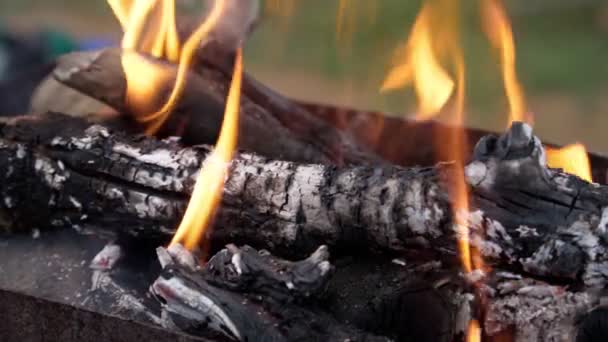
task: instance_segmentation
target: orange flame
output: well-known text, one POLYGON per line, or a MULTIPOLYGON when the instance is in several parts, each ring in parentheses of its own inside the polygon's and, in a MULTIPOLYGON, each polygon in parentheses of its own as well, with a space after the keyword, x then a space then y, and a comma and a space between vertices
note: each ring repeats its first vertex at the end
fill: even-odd
POLYGON ((419 108, 417 114, 417 119, 428 119, 440 111, 450 98, 455 86, 453 81, 447 72, 440 64, 437 48, 445 47, 445 45, 434 44, 433 40, 438 34, 433 24, 438 22, 437 17, 440 13, 441 6, 433 6, 429 3, 425 3, 418 15, 404 49, 405 58, 402 62, 396 65, 390 70, 381 87, 381 91, 387 91, 413 84, 418 100, 419 108))
POLYGON ((548 167, 557 168, 561 168, 565 172, 576 175, 581 178, 589 182, 592 182, 591 168, 587 152, 585 146, 579 142, 575 144, 569 145, 559 149, 546 147, 546 155, 548 167))
POLYGON ((450 99, 455 89, 454 109, 452 115, 455 126, 446 137, 447 143, 437 146, 437 156, 439 160, 454 160, 454 171, 449 180, 453 215, 458 232, 458 243, 459 253, 465 272, 471 272, 473 268, 468 236, 467 219, 462 214, 468 214, 468 193, 464 173, 464 159, 467 142, 462 125, 464 121, 465 73, 463 53, 458 43, 459 24, 457 19, 458 1, 447 0, 425 3, 417 17, 403 52, 397 55, 405 55, 405 61, 391 69, 382 86, 381 91, 390 90, 413 84, 417 96, 419 109, 417 119, 427 119, 438 113, 450 99), (455 70, 456 83, 441 64, 440 56, 447 57, 455 70))
POLYGON ((522 89, 517 77, 516 70, 516 58, 515 45, 513 37, 511 25, 505 11, 504 6, 500 0, 482 0, 481 5, 481 10, 484 30, 494 48, 499 51, 502 71, 503 81, 510 109, 509 114, 509 125, 514 121, 522 121, 532 123, 532 117, 526 114, 525 102, 522 89))
POLYGON ((127 80, 127 101, 134 112, 137 120, 146 125, 146 134, 155 134, 164 123, 173 109, 181 95, 185 86, 186 76, 198 45, 207 37, 209 33, 217 24, 225 8, 225 0, 216 0, 209 14, 202 23, 186 41, 182 47, 180 44, 175 23, 175 0, 108 0, 125 33, 122 42, 122 48, 152 55, 159 58, 164 58, 172 62, 179 62, 177 76, 169 97, 159 110, 152 110, 149 96, 156 93, 162 84, 167 81, 167 73, 150 63, 143 62, 143 57, 132 54, 123 54, 122 64, 127 80))
POLYGON ((188 249, 193 249, 197 247, 212 219, 220 201, 229 165, 237 145, 239 114, 240 94, 242 79, 242 54, 239 48, 237 55, 233 77, 228 95, 224 117, 219 137, 214 149, 205 160, 196 181, 192 195, 183 218, 170 244, 181 243, 188 249))
POLYGON ((469 342, 481 342, 481 329, 477 320, 471 320, 469 323, 467 330, 467 336, 466 341, 469 342))

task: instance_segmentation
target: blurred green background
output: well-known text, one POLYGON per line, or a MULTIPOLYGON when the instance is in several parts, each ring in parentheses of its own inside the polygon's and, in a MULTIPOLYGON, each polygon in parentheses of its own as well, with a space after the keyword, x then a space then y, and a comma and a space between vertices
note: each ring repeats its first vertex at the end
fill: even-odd
MULTIPOLYGON (((370 109, 403 114, 413 113, 415 106, 411 90, 402 90, 382 95, 377 91, 390 65, 394 50, 406 39, 421 2, 416 0, 348 0, 340 38, 336 32, 338 0, 284 0, 282 13, 268 12, 246 48, 246 68, 260 79, 290 96, 311 101, 332 103, 363 109, 370 109)), ((518 74, 525 91, 528 109, 535 114, 535 129, 543 138, 560 143, 580 141, 588 145, 591 150, 608 152, 608 137, 605 133, 608 122, 608 4, 606 0, 507 0, 508 13, 512 21, 517 49, 518 74)), ((120 29, 104 0, 22 0, 16 1, 0 0, 0 21, 6 27, 21 31, 31 31, 46 28, 60 29, 79 37, 110 37, 119 41, 120 29)), ((467 110, 469 125, 497 130, 505 128, 507 110, 498 63, 481 30, 476 0, 465 0, 463 8, 463 37, 467 66, 467 110)))

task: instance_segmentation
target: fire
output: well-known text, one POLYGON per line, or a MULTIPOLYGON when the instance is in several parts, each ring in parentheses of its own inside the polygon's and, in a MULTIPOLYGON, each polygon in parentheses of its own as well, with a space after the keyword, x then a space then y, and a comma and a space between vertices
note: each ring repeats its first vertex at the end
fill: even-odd
POLYGON ((405 47, 398 55, 406 55, 399 58, 400 62, 390 70, 381 87, 381 91, 393 90, 412 84, 417 95, 419 107, 417 114, 417 119, 428 119, 437 113, 448 102, 455 88, 455 83, 440 63, 438 49, 447 46, 433 43, 438 33, 433 24, 440 24, 438 18, 441 14, 441 6, 434 6, 430 3, 426 3, 419 13, 411 31, 405 47))
MULTIPOLYGON (((127 79, 127 103, 134 112, 137 120, 146 125, 146 133, 153 134, 162 126, 183 92, 187 74, 198 46, 218 23, 227 6, 227 0, 215 0, 207 17, 182 45, 179 39, 175 22, 175 0, 107 0, 124 30, 122 43, 123 53, 121 61, 127 79), (175 82, 168 98, 159 109, 157 103, 163 86, 170 83, 174 76, 175 82), (177 76, 173 75, 166 66, 143 56, 146 54, 178 64, 177 76)), ((239 48, 235 64, 234 74, 227 99, 224 120, 216 146, 204 162, 194 187, 193 193, 183 218, 171 243, 183 243, 186 248, 193 249, 198 245, 220 201, 227 172, 227 168, 236 148, 238 131, 240 94, 242 74, 242 54, 239 48)))
MULTIPOLYGON (((532 123, 533 119, 531 115, 526 115, 525 103, 522 88, 517 78, 515 48, 511 25, 505 12, 504 6, 500 0, 481 0, 481 10, 485 31, 492 45, 500 51, 500 56, 504 86, 509 105, 509 125, 514 121, 522 121, 532 123)), ((576 144, 560 149, 546 148, 548 166, 555 168, 560 168, 569 173, 574 174, 587 181, 591 181, 590 165, 585 148, 582 144, 576 144)))
POLYGON ((446 104, 455 92, 454 106, 452 118, 456 126, 446 138, 450 142, 437 150, 438 160, 454 160, 454 172, 450 180, 450 196, 453 205, 452 209, 459 237, 458 242, 459 252, 465 272, 471 272, 473 268, 469 243, 466 214, 468 214, 468 193, 464 173, 464 154, 468 144, 462 126, 464 120, 465 70, 463 54, 458 44, 458 22, 454 14, 459 10, 457 1, 444 0, 425 3, 416 19, 405 47, 405 60, 391 69, 381 88, 382 91, 403 87, 412 84, 417 96, 419 109, 417 119, 427 119, 438 113, 446 104), (455 81, 441 63, 440 56, 448 60, 455 71, 455 81))
MULTIPOLYGON (((468 144, 463 127, 465 94, 465 67, 463 53, 459 44, 458 1, 448 0, 439 0, 425 3, 416 19, 405 47, 401 54, 402 62, 392 68, 381 87, 382 91, 413 85, 418 101, 418 119, 427 119, 435 115, 443 109, 453 96, 454 106, 450 112, 454 126, 447 136, 441 136, 448 142, 437 146, 437 156, 439 160, 452 160, 454 164, 453 171, 449 178, 449 194, 452 204, 452 211, 457 232, 459 256, 464 270, 467 274, 483 266, 482 258, 470 246, 468 225, 469 195, 464 173, 465 153, 468 144), (455 76, 450 76, 449 69, 442 64, 446 59, 455 76)), ((480 341, 481 331, 477 320, 472 320, 467 333, 467 341, 472 342, 480 341)))
POLYGON ((557 149, 546 147, 546 153, 547 163, 551 168, 562 168, 565 172, 576 175, 585 180, 591 182, 592 180, 590 163, 585 146, 579 142, 575 144, 569 145, 559 149, 557 149))
POLYGON ((467 342, 481 342, 481 329, 477 320, 471 320, 467 329, 467 342))
POLYGON ((226 103, 224 118, 218 140, 213 151, 204 162, 195 184, 191 198, 183 218, 171 243, 182 243, 187 249, 193 249, 197 247, 212 219, 221 199, 229 164, 232 159, 237 143, 239 115, 240 94, 242 78, 242 52, 238 50, 234 72, 226 103))
POLYGON ((187 73, 190 67, 197 47, 217 24, 226 6, 226 0, 214 1, 211 11, 202 23, 181 46, 175 23, 175 0, 108 0, 110 5, 123 28, 124 34, 121 46, 125 50, 130 50, 179 63, 175 83, 167 100, 159 109, 154 110, 151 106, 151 101, 147 100, 151 94, 156 94, 161 84, 167 81, 167 73, 160 67, 145 61, 144 57, 134 54, 124 54, 121 62, 126 75, 127 83, 127 102, 135 113, 135 118, 146 126, 146 134, 155 134, 164 123, 176 104, 184 89, 187 73))
POLYGON ((481 11, 484 29, 489 40, 495 49, 499 50, 501 64, 504 87, 509 105, 509 125, 514 121, 522 121, 531 123, 532 117, 526 115, 525 102, 522 89, 517 77, 516 70, 516 53, 514 40, 511 25, 505 12, 504 6, 500 0, 481 0, 481 11))

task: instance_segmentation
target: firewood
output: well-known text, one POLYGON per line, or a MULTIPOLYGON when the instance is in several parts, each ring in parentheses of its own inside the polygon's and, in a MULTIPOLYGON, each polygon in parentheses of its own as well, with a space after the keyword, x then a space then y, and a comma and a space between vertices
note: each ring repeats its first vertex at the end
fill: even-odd
MULTIPOLYGON (((485 284, 481 291, 490 299, 483 316, 487 333, 495 334, 514 325, 518 340, 527 341, 539 336, 544 340, 557 340, 556 335, 575 334, 574 320, 599 305, 607 278, 605 208, 608 203, 608 188, 545 167, 543 146, 526 125, 516 124, 505 135, 484 137, 476 147, 473 161, 466 168, 472 207, 468 221, 471 243, 494 270, 486 275, 479 274, 485 284)), ((340 169, 330 165, 292 163, 241 152, 231 164, 221 207, 208 237, 216 244, 228 242, 245 243, 269 249, 279 255, 296 256, 313 251, 319 244, 328 244, 338 255, 371 250, 389 255, 401 254, 407 259, 438 259, 457 266, 456 235, 447 192, 453 166, 444 164, 431 168, 404 168, 393 166, 359 166, 340 169)), ((180 219, 200 165, 209 151, 206 146, 183 148, 174 140, 159 141, 153 138, 113 132, 108 128, 77 119, 56 114, 47 116, 20 118, 2 126, 0 134, 0 186, 2 227, 6 229, 47 228, 49 222, 58 226, 82 226, 90 224, 124 234, 169 238, 180 219)))
POLYGON ((213 329, 236 341, 334 341, 342 340, 363 341, 390 341, 386 338, 372 335, 339 323, 334 318, 311 303, 309 298, 316 296, 325 285, 330 275, 331 265, 328 260, 329 255, 326 247, 321 247, 306 259, 296 262, 290 262, 275 257, 267 253, 261 253, 248 246, 241 248, 231 245, 214 256, 202 269, 198 269, 195 263, 178 262, 188 258, 188 252, 175 245, 167 249, 159 248, 159 257, 164 270, 151 287, 152 292, 164 302, 164 326, 177 328, 197 336, 203 330, 213 329))
MULTIPOLYGON (((354 142, 349 136, 297 106, 289 107, 290 111, 280 111, 260 105, 249 97, 245 87, 241 97, 241 115, 239 145, 241 149, 261 154, 269 157, 301 162, 345 164, 360 164, 381 161, 379 157, 354 142)), ((230 79, 217 70, 208 69, 205 73, 189 72, 185 90, 170 118, 158 134, 159 136, 180 135, 186 145, 215 143, 223 117, 224 101, 230 79)), ((127 84, 120 60, 122 54, 135 52, 124 52, 118 49, 107 49, 102 51, 70 54, 60 58, 53 74, 58 81, 107 104, 119 112, 133 116, 137 111, 131 107, 126 99, 127 84)), ((153 64, 164 74, 168 75, 166 81, 159 84, 156 90, 158 97, 150 99, 152 110, 159 108, 172 89, 177 69, 176 65, 152 59, 143 55, 138 55, 153 64)))
MULTIPOLYGON (((423 121, 417 120, 392 113, 386 113, 353 109, 342 106, 295 101, 314 115, 351 135, 360 145, 369 147, 379 156, 391 163, 404 166, 431 166, 437 162, 436 150, 447 150, 450 141, 444 137, 452 135, 454 130, 462 130, 469 144, 474 144, 484 136, 495 133, 484 129, 469 127, 456 126, 431 119, 423 121)), ((608 159, 605 155, 595 152, 587 152, 592 169, 592 177, 594 181, 603 184, 608 184, 608 159)), ((464 150, 464 159, 468 161, 472 158, 473 146, 464 150)), ((543 141, 543 145, 555 148, 561 148, 559 144, 543 141)))

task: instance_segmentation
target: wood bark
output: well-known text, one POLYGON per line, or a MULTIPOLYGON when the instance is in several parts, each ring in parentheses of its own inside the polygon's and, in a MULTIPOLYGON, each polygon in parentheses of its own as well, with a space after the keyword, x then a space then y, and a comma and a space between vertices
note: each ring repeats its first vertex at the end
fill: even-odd
MULTIPOLYGON (((239 147, 244 150, 255 152, 270 157, 302 162, 333 163, 337 165, 345 164, 379 162, 380 158, 354 142, 351 137, 295 105, 287 107, 277 104, 273 107, 266 107, 266 103, 259 104, 247 94, 248 81, 241 96, 241 114, 239 147)), ((215 142, 222 122, 225 98, 231 77, 211 68, 198 68, 199 72, 188 71, 187 84, 184 92, 169 119, 158 134, 160 136, 176 135, 181 136, 185 144, 211 144, 215 142)), ((109 49, 92 53, 77 53, 67 55, 59 59, 54 75, 58 81, 107 104, 120 112, 132 116, 142 114, 140 109, 130 104, 127 98, 127 83, 121 63, 121 54, 128 53, 117 49, 109 49)), ((138 55, 142 60, 152 64, 156 71, 163 75, 163 80, 156 84, 155 96, 149 99, 150 103, 148 111, 153 112, 162 105, 173 87, 177 70, 176 65, 138 55)))
MULTIPOLYGON (((496 271, 481 276, 486 286, 482 292, 491 299, 484 317, 488 333, 495 334, 511 325, 518 327, 517 334, 524 341, 538 335, 558 341, 561 335, 572 334, 574 318, 599 304, 608 274, 606 226, 608 188, 545 167, 541 143, 526 125, 515 125, 506 135, 485 137, 477 146, 473 162, 465 168, 473 206, 468 216, 469 240, 496 271), (529 320, 536 322, 530 329, 524 329, 529 320)), ((267 248, 281 255, 295 255, 310 252, 321 244, 328 244, 336 254, 351 254, 355 251, 370 251, 442 260, 456 266, 457 228, 452 224, 451 204, 447 195, 452 168, 449 164, 428 168, 403 168, 391 166, 359 166, 341 169, 328 165, 294 163, 241 153, 231 163, 222 203, 212 235, 216 243, 234 241, 267 248)), ((108 128, 59 114, 45 117, 23 118, 3 126, 0 135, 0 189, 3 226, 14 230, 35 227, 45 228, 47 224, 80 226, 92 223, 123 234, 170 236, 180 219, 200 165, 210 150, 205 147, 183 148, 175 142, 111 132, 108 128)))
POLYGON ((217 253, 202 269, 198 269, 191 254, 174 245, 168 249, 159 248, 159 256, 164 270, 151 287, 152 292, 164 302, 164 326, 175 327, 196 335, 209 329, 223 332, 228 338, 238 341, 336 341, 341 340, 364 341, 389 341, 388 338, 375 336, 341 323, 313 303, 314 299, 326 285, 331 273, 331 265, 328 260, 329 255, 326 247, 321 247, 306 259, 296 262, 289 262, 246 246, 241 248, 231 245, 217 253))
MULTIPOLYGON (((484 136, 497 133, 486 130, 472 127, 454 126, 443 122, 432 120, 421 121, 403 117, 403 115, 353 109, 341 106, 304 102, 297 102, 312 114, 330 123, 337 128, 351 134, 356 141, 361 145, 370 147, 377 155, 394 164, 405 166, 431 166, 437 162, 436 150, 448 150, 448 140, 443 137, 454 135, 454 130, 463 130, 467 141, 472 146, 484 136)), ((601 184, 608 184, 608 158, 600 153, 588 152, 593 180, 601 184)), ((465 150, 464 160, 472 160, 473 148, 465 150)), ((562 146, 549 142, 543 140, 543 145, 555 148, 562 146)))

